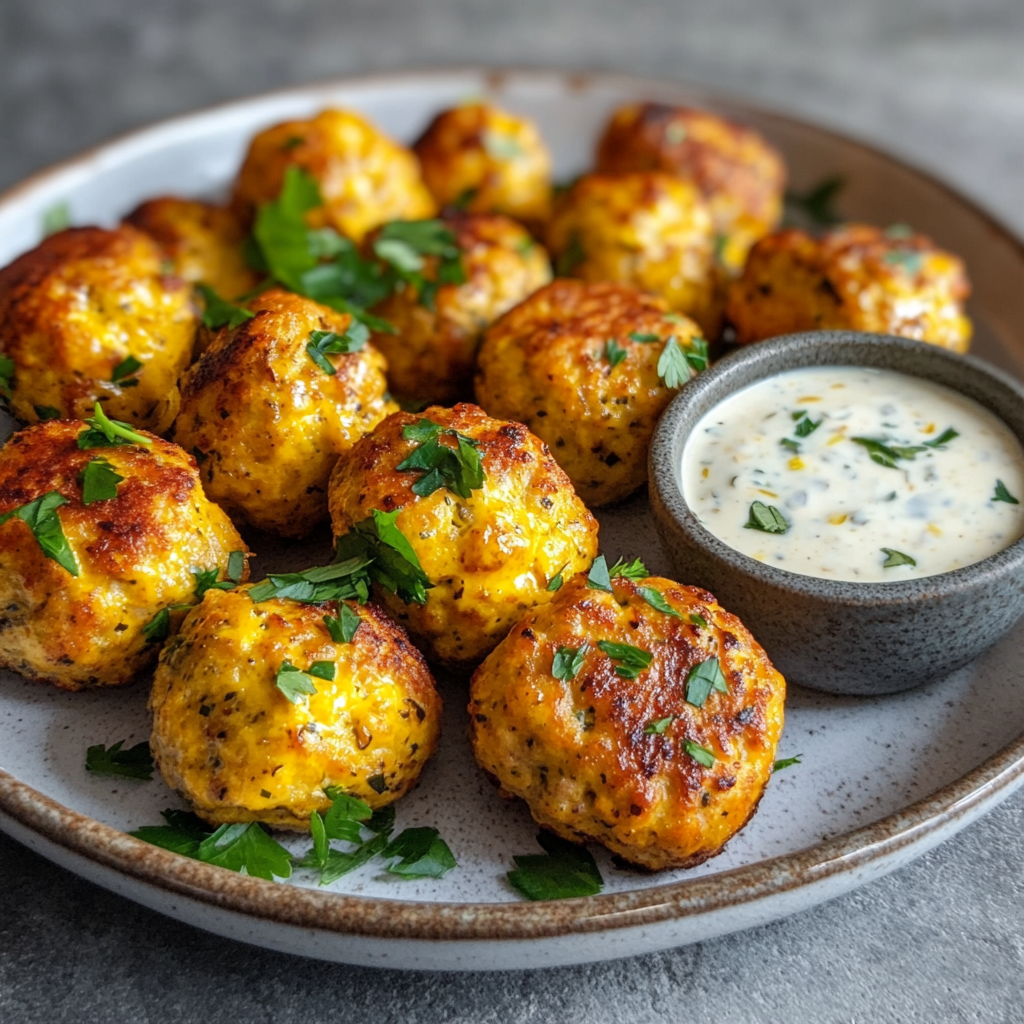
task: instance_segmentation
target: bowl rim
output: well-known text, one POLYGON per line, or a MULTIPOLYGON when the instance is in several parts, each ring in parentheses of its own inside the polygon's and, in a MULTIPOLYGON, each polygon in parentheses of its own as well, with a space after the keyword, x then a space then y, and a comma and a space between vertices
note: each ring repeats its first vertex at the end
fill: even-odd
POLYGON ((935 345, 901 337, 846 330, 819 330, 782 335, 738 348, 686 384, 668 406, 655 431, 649 455, 649 482, 655 516, 663 522, 667 515, 673 527, 731 571, 742 575, 748 584, 803 599, 819 600, 834 606, 892 608, 961 594, 1024 570, 1024 536, 976 563, 931 575, 902 580, 865 582, 831 579, 796 573, 755 559, 728 545, 704 526, 685 500, 679 474, 685 446, 695 427, 708 412, 743 389, 783 373, 807 367, 823 368, 835 365, 885 369, 885 354, 899 352, 922 368, 920 373, 904 367, 894 371, 941 385, 981 404, 979 399, 963 389, 975 384, 1004 390, 1004 399, 1017 403, 1020 425, 1016 430, 1000 413, 990 410, 1010 430, 1024 449, 1024 386, 1007 373, 975 357, 956 353, 935 345), (938 366, 962 374, 938 381, 927 370, 938 366), (825 349, 843 353, 834 363, 815 358, 825 349), (865 363, 854 362, 844 356, 859 351, 864 353, 865 363))
MULTIPOLYGON (((381 938, 444 940, 520 940, 646 926, 776 897, 840 874, 862 873, 903 850, 938 841, 952 823, 967 820, 1024 782, 1024 733, 961 777, 879 820, 800 850, 725 872, 619 893, 540 903, 432 903, 351 896, 268 882, 188 859, 142 842, 46 796, 0 768, 0 813, 68 853, 168 893, 264 920, 323 932, 381 938)), ((710 107, 732 104, 853 147, 933 188, 972 214, 1024 260, 1024 242, 981 205, 932 174, 877 147, 808 119, 789 115, 729 93, 680 80, 540 67, 458 65, 334 78, 256 94, 166 118, 128 131, 32 174, 0 193, 0 205, 7 205, 70 171, 93 174, 95 161, 125 147, 151 144, 162 135, 187 130, 193 120, 284 97, 310 95, 316 92, 473 75, 486 79, 501 76, 586 88, 590 81, 680 103, 707 102, 710 107)))

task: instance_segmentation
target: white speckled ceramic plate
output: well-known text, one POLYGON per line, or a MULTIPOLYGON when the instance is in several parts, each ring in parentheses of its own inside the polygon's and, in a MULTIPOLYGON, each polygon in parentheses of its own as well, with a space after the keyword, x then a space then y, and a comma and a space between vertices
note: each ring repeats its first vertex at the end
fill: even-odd
MULTIPOLYGON (((399 881, 368 866, 323 890, 299 871, 290 883, 267 883, 179 857, 124 836, 123 830, 158 822, 160 809, 179 805, 160 780, 144 783, 86 774, 83 766, 88 745, 147 738, 146 680, 126 690, 76 694, 58 692, 0 673, 0 827, 47 857, 108 888, 199 927, 268 947, 337 961, 409 968, 484 969, 544 966, 616 957, 687 943, 767 921, 824 900, 899 866, 958 830, 1024 782, 1024 628, 1019 628, 967 669, 915 691, 871 701, 791 691, 780 756, 803 754, 803 763, 773 778, 756 817, 721 856, 692 871, 644 875, 618 870, 598 852, 607 887, 601 896, 553 903, 522 903, 504 881, 514 853, 540 852, 524 805, 503 803, 474 766, 464 733, 465 684, 441 683, 447 710, 442 745, 417 790, 398 804, 398 826, 438 825, 460 864, 439 880, 399 881)), ((0 198, 0 266, 38 242, 43 211, 66 200, 75 223, 113 223, 142 199, 158 194, 215 195, 226 189, 251 134, 268 124, 334 104, 351 105, 400 139, 411 141, 435 111, 469 96, 485 95, 536 119, 553 150, 558 178, 586 168, 599 127, 613 106, 635 97, 703 105, 757 126, 783 151, 798 189, 837 172, 849 181, 840 205, 845 215, 879 223, 909 222, 965 258, 975 286, 976 353, 1018 374, 1024 361, 1024 251, 1004 229, 943 185, 867 147, 814 127, 673 83, 559 73, 458 71, 385 76, 286 91, 173 120, 104 146, 30 180, 0 198)), ((654 572, 669 573, 643 498, 600 515, 602 545, 607 554, 641 554, 654 572)), ((312 561, 308 547, 270 551, 256 537, 246 537, 258 553, 257 572, 312 561)))

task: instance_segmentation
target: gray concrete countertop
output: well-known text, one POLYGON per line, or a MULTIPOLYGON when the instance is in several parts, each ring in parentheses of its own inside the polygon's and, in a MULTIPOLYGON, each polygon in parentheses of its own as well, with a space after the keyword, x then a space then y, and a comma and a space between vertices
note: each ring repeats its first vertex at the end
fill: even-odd
MULTIPOLYGON (((671 76, 745 95, 865 138, 940 174, 1024 233, 1024 5, 1017 0, 719 0, 715 4, 666 0, 419 0, 0 0, 0 189, 45 164, 125 130, 174 113, 281 85, 361 72, 460 63, 547 65, 671 76)), ((863 1022, 1020 1021, 1024 1015, 1024 795, 1018 795, 955 839, 897 874, 809 912, 761 929, 662 954, 608 964, 519 974, 451 975, 399 974, 305 961, 228 942, 160 917, 77 879, 0 836, 0 1020, 6 1022, 334 1022, 545 1022, 603 1024, 682 1020, 723 1024, 863 1022)))

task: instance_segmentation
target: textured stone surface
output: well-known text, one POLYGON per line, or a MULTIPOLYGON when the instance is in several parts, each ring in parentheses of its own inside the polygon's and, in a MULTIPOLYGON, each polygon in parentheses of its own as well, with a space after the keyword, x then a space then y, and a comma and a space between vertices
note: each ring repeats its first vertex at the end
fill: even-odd
MULTIPOLYGON (((716 0, 715 4, 666 0, 517 0, 500 5, 493 0, 80 0, 0 0, 0 188, 38 167, 126 129, 197 106, 287 84, 351 73, 457 63, 557 65, 679 77, 735 92, 862 136, 940 173, 1024 232, 1021 168, 1024 164, 1024 6, 1015 0, 881 0, 716 0)), ((953 841, 894 876, 803 915, 741 935, 631 961, 546 972, 466 976, 394 974, 307 962, 230 943, 169 921, 83 883, 0 836, 0 1021, 8 1022, 343 1021, 641 1024, 662 1020, 747 1024, 858 1022, 1019 1021, 1024 1000, 1024 796, 1018 796, 953 841)))

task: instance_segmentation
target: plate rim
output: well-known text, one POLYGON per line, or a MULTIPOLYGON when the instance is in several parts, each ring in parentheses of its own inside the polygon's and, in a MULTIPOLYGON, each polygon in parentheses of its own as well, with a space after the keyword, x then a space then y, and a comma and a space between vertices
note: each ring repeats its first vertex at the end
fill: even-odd
MULTIPOLYGON (((711 875, 615 893, 557 901, 493 903, 454 903, 399 900, 345 894, 267 881, 189 859, 146 843, 55 801, 0 768, 0 813, 67 851, 168 893, 266 921, 335 934, 414 940, 519 940, 611 931, 700 916, 814 886, 834 876, 884 863, 902 850, 911 850, 1008 794, 1024 780, 1024 732, 996 753, 938 791, 874 822, 797 851, 711 875)), ((734 105, 858 148, 931 186, 978 218, 1024 262, 1024 242, 993 213, 936 175, 861 139, 721 90, 681 80, 606 72, 537 67, 454 65, 340 77, 276 89, 211 105, 134 128, 33 173, 0 193, 1 208, 68 171, 85 170, 94 159, 127 143, 185 126, 192 120, 288 96, 469 75, 486 79, 536 79, 578 90, 596 84, 687 101, 697 94, 710 102, 734 105)))

